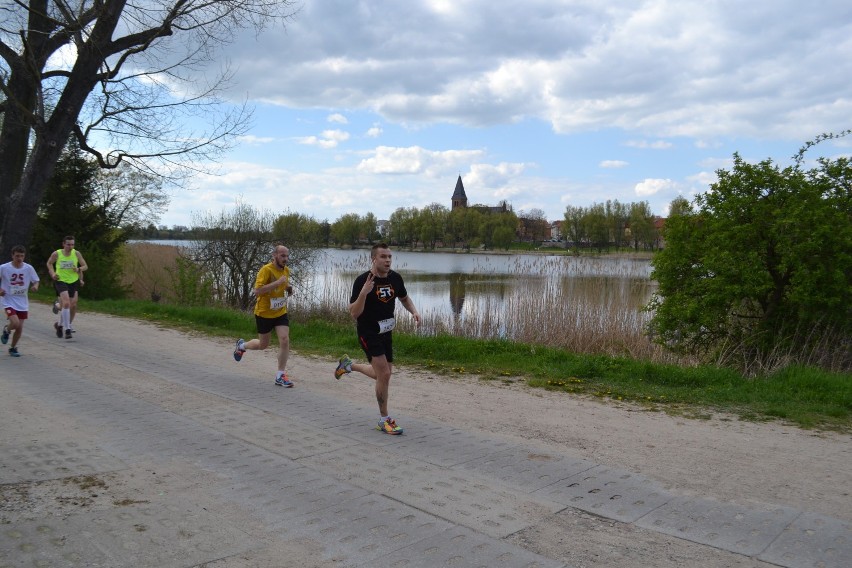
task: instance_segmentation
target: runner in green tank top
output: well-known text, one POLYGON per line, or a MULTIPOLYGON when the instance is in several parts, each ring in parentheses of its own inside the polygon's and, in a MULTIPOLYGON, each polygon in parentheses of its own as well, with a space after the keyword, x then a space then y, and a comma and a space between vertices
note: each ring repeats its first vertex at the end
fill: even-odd
POLYGON ((84 273, 88 267, 81 253, 74 248, 75 244, 75 237, 70 235, 63 238, 63 248, 53 252, 47 262, 47 268, 59 298, 60 310, 60 320, 54 324, 57 337, 62 338, 64 333, 65 339, 71 339, 73 331, 72 323, 76 314, 78 297, 78 287, 84 286, 84 273))

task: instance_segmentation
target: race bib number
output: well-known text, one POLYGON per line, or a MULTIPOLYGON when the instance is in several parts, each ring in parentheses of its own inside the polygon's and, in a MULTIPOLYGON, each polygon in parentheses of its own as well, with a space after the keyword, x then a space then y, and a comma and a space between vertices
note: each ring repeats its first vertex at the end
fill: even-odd
POLYGON ((395 318, 389 318, 382 320, 378 321, 379 333, 381 334, 392 331, 395 326, 395 318))
POLYGON ((14 286, 11 290, 11 295, 16 296, 22 296, 26 295, 27 291, 27 288, 23 286, 14 286))
POLYGON ((62 269, 73 269, 75 268, 73 260, 60 260, 59 263, 59 268, 62 269))
POLYGON ((271 310, 279 310, 286 306, 286 297, 271 297, 270 300, 270 306, 271 310))

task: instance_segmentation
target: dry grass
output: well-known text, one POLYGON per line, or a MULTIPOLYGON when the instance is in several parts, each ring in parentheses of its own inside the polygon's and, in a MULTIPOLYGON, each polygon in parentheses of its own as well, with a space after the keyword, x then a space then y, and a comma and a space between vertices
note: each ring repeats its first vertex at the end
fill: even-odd
POLYGON ((176 297, 173 278, 176 268, 176 261, 179 257, 179 248, 175 246, 139 242, 128 244, 124 273, 122 277, 122 284, 127 285, 131 291, 131 298, 140 300, 160 298, 166 301, 172 301, 176 297))

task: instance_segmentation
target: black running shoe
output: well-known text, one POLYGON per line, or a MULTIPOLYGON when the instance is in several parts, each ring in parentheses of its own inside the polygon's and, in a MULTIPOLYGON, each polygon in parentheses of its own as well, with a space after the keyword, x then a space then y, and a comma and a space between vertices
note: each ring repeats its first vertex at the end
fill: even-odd
POLYGON ((65 329, 65 339, 72 339, 72 331, 69 327, 69 329, 65 329))
POLYGON ((58 338, 62 338, 63 336, 63 329, 61 325, 57 322, 55 322, 54 325, 55 330, 57 339, 58 338))

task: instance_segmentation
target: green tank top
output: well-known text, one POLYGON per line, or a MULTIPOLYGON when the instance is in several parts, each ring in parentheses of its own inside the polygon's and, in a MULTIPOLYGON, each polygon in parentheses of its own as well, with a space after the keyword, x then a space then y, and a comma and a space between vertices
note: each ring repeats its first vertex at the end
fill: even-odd
POLYGON ((64 256, 64 249, 59 249, 57 252, 57 258, 55 266, 55 271, 58 277, 58 280, 69 284, 76 282, 79 278, 79 273, 75 270, 78 266, 78 259, 76 249, 72 249, 69 256, 64 256))

